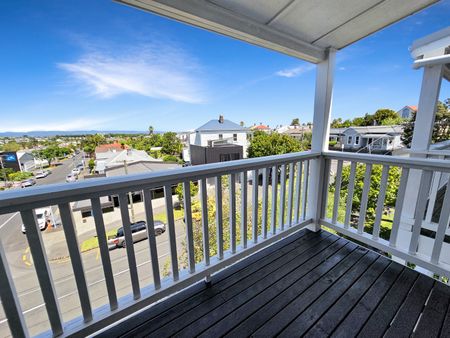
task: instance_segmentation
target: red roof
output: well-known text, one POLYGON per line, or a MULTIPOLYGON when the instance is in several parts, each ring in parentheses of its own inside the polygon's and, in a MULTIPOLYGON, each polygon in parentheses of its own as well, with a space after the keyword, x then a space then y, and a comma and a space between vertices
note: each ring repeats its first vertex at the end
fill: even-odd
POLYGON ((130 148, 126 145, 122 146, 120 143, 116 142, 109 144, 104 144, 100 145, 95 148, 95 152, 98 153, 110 151, 115 150, 119 150, 117 151, 130 148))
POLYGON ((265 130, 270 129, 268 126, 264 125, 260 124, 262 125, 258 125, 251 128, 251 129, 258 130, 265 130))
POLYGON ((407 107, 411 109, 412 110, 417 111, 417 106, 408 105, 407 107))

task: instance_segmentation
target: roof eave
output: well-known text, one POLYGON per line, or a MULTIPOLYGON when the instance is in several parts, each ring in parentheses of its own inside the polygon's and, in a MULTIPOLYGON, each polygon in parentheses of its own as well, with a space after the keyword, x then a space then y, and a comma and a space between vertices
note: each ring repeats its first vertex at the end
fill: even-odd
POLYGON ((157 14, 228 36, 256 45, 270 49, 314 63, 318 63, 326 59, 326 50, 265 25, 258 23, 245 16, 239 15, 227 9, 210 2, 203 0, 190 0, 178 1, 164 0, 152 1, 149 3, 138 0, 115 0, 115 1, 157 14))

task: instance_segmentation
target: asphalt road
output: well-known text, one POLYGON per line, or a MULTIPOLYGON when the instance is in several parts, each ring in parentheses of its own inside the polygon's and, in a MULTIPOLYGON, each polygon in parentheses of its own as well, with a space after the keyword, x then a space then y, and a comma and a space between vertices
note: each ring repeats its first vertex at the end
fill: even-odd
MULTIPOLYGON (((20 214, 10 214, 8 215, 0 215, 0 235, 13 276, 14 281, 27 325, 32 336, 50 329, 43 299, 25 236, 20 232, 21 222, 20 214)), ((63 260, 51 262, 50 267, 56 290, 60 303, 60 311, 65 322, 81 315, 80 304, 72 269, 69 258, 63 260)), ((97 249, 82 254, 83 263, 93 309, 108 303, 108 299, 99 250, 97 249)), ((125 249, 115 249, 110 252, 116 289, 118 298, 132 292, 127 258, 125 249)), ((140 283, 142 287, 153 283, 151 268, 150 252, 147 240, 134 244, 140 283)), ((64 161, 62 165, 52 170, 52 174, 45 178, 38 180, 39 185, 65 182, 65 177, 75 165, 79 163, 79 158, 64 161)), ((157 247, 161 276, 165 266, 169 268, 170 256, 170 250, 167 232, 157 237, 157 247)), ((176 235, 178 252, 181 252, 182 242, 185 237, 184 222, 176 221, 176 235)), ((6 337, 10 335, 6 318, 0 305, 0 337, 6 337)))

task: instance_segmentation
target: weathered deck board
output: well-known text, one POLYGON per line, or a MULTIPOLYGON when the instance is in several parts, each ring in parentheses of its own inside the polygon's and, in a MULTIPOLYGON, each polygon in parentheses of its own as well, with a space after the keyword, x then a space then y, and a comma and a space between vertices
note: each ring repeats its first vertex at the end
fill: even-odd
POLYGON ((305 335, 312 337, 339 336, 345 337, 356 336, 372 337, 387 336, 420 336, 435 337, 447 334, 450 309, 450 288, 358 245, 325 232, 313 233, 307 230, 303 230, 224 270, 213 276, 211 286, 199 283, 98 335, 100 337, 191 337, 195 336, 212 337, 222 336, 235 337, 260 336, 268 337, 278 335, 288 337, 305 335))

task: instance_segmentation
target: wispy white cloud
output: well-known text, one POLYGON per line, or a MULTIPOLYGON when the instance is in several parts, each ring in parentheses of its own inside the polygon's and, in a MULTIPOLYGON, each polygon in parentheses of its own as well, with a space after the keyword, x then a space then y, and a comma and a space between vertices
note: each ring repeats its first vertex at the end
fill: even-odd
POLYGON ((51 122, 47 121, 24 123, 24 121, 7 121, 1 124, 0 128, 0 132, 18 132, 41 131, 47 131, 51 130, 60 131, 85 130, 102 129, 106 123, 110 122, 118 118, 117 117, 107 118, 89 118, 83 117, 79 118, 55 121, 53 118, 51 122))
POLYGON ((81 84, 83 90, 91 95, 105 99, 111 98, 123 94, 135 94, 158 99, 165 99, 182 102, 193 103, 200 103, 205 101, 200 68, 195 60, 183 51, 173 46, 163 46, 151 44, 146 44, 131 48, 120 46, 105 48, 104 46, 100 49, 90 48, 76 61, 72 63, 59 63, 58 67, 69 73, 72 78, 76 80, 77 84, 81 84))
POLYGON ((283 77, 291 78, 293 77, 297 77, 301 75, 314 69, 314 65, 312 64, 305 64, 307 65, 302 65, 294 68, 286 69, 276 72, 276 75, 283 77))

